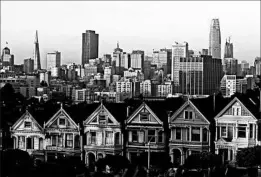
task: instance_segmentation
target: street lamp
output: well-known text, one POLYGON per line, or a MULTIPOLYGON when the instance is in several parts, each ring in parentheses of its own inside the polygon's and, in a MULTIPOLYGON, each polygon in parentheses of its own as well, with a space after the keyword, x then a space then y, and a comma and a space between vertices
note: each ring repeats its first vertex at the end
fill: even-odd
MULTIPOLYGON (((155 142, 156 140, 156 136, 152 136, 148 142, 148 174, 150 170, 150 143, 153 138, 155 138, 155 142)), ((161 130, 157 133, 159 133, 163 130, 161 130)))

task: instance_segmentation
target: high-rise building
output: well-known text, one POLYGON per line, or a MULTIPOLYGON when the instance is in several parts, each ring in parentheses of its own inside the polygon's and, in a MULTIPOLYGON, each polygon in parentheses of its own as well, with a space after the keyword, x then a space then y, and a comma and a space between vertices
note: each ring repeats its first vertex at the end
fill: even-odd
POLYGON ((1 65, 4 66, 14 66, 14 55, 10 54, 10 49, 7 47, 6 47, 2 50, 1 61, 1 65))
POLYGON ((226 40, 224 54, 224 58, 233 58, 233 43, 230 43, 230 38, 229 36, 229 41, 226 40))
POLYGON ((38 32, 36 31, 35 41, 34 44, 35 44, 34 49, 34 70, 40 70, 41 68, 40 53, 39 47, 38 36, 38 32))
POLYGON ((144 51, 138 50, 134 50, 133 52, 132 50, 131 57, 131 66, 129 67, 133 67, 132 68, 141 70, 143 73, 144 65, 144 51))
POLYGON ((220 87, 222 95, 227 96, 232 96, 236 91, 236 75, 224 75, 221 81, 221 83, 220 87))
POLYGON ((60 67, 61 65, 61 53, 57 51, 53 51, 55 52, 47 53, 47 67, 46 65, 47 70, 51 70, 51 68, 56 67, 60 67))
POLYGON ((33 73, 34 69, 34 60, 30 58, 29 59, 25 59, 24 62, 23 68, 24 67, 23 69, 25 73, 33 73))
POLYGON ((254 64, 255 68, 256 69, 255 74, 260 76, 261 74, 261 57, 256 57, 255 60, 254 64))
POLYGON ((226 75, 237 75, 238 65, 238 60, 234 58, 224 58, 224 61, 223 70, 226 75))
POLYGON ((153 64, 157 65, 158 70, 159 69, 163 69, 165 77, 166 75, 171 73, 171 64, 172 50, 170 49, 160 49, 160 51, 153 51, 153 59, 151 64, 153 64))
POLYGON ((209 55, 213 56, 211 57, 214 58, 221 59, 221 35, 220 28, 219 19, 212 19, 210 27, 209 42, 209 55))
POLYGON ((184 44, 180 44, 176 42, 175 43, 177 44, 173 44, 172 47, 172 53, 171 70, 171 80, 174 81, 174 85, 177 86, 179 85, 179 75, 180 63, 180 59, 181 57, 184 58, 188 57, 189 54, 188 49, 188 43, 186 42, 182 43, 184 44))
POLYGON ((99 34, 96 34, 95 31, 90 30, 86 30, 86 32, 84 33, 82 33, 82 64, 84 67, 84 64, 88 64, 90 59, 93 59, 98 58, 99 39, 99 34))

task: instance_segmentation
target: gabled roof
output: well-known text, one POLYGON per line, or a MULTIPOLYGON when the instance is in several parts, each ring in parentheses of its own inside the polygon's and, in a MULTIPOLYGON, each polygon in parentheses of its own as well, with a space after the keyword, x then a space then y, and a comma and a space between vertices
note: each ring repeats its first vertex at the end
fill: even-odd
POLYGON ((224 98, 219 96, 215 96, 215 99, 214 96, 210 96, 206 98, 189 99, 195 106, 205 117, 209 122, 213 122, 216 115, 217 114, 228 104, 231 99, 232 98, 224 98), (215 101, 215 105, 214 103, 215 101))
POLYGON ((52 116, 44 126, 44 127, 48 127, 57 119, 60 114, 66 115, 65 116, 74 126, 79 128, 79 124, 78 126, 75 122, 70 116, 64 109, 61 103, 61 106, 59 110, 52 116))
POLYGON ((127 123, 131 123, 130 122, 134 117, 135 119, 135 117, 141 110, 145 108, 147 110, 148 110, 151 115, 153 115, 156 120, 159 124, 163 124, 163 123, 150 107, 144 102, 142 102, 138 108, 133 112, 127 120, 127 123))
POLYGON ((161 121, 165 123, 168 123, 168 115, 171 111, 172 115, 185 101, 181 98, 180 97, 176 98, 168 98, 165 100, 159 101, 161 100, 153 101, 147 101, 135 100, 131 100, 127 103, 130 107, 130 111, 129 115, 132 115, 140 106, 143 102, 146 103, 146 104, 161 121))
POLYGON ((248 97, 243 96, 241 97, 234 97, 220 112, 214 117, 216 118, 220 117, 222 114, 236 102, 238 102, 243 108, 247 109, 254 118, 259 119, 261 118, 257 116, 259 115, 258 103, 257 105, 256 103, 251 101, 248 97))
POLYGON ((19 124, 26 116, 29 116, 32 121, 37 125, 38 125, 42 132, 43 128, 35 119, 30 113, 27 109, 26 109, 25 113, 15 122, 11 128, 12 129, 14 130, 19 124))

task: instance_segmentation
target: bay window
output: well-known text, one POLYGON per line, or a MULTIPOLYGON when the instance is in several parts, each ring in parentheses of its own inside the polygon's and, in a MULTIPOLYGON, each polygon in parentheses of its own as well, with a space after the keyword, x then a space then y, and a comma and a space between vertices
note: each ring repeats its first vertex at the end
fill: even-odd
POLYGON ((148 130, 148 141, 153 142, 155 142, 155 130, 148 130))
POLYGON ((193 127, 192 130, 192 138, 191 136, 192 140, 193 141, 200 141, 200 128, 198 127, 193 127))
POLYGON ((66 147, 73 147, 73 134, 66 134, 66 147))
POLYGON ((181 140, 181 129, 182 128, 178 127, 176 129, 176 140, 181 140))
POLYGON ((238 138, 246 138, 246 131, 247 125, 245 124, 238 124, 238 138))

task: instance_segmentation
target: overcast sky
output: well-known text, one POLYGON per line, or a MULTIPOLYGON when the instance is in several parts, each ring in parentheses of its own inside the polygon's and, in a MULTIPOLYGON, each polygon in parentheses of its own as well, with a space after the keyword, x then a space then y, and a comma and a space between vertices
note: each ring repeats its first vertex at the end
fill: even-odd
POLYGON ((227 2, 223 1, 211 2, 167 1, 163 2, 157 1, 138 2, 138 1, 113 2, 63 1, 58 2, 44 1, 37 2, 29 1, 25 2, 11 1, 1 1, 1 49, 6 46, 6 41, 8 41, 8 46, 15 57, 15 63, 21 64, 25 58, 33 57, 33 45, 36 29, 38 32, 42 66, 45 66, 46 53, 56 50, 60 51, 62 55, 62 65, 71 62, 81 63, 81 34, 87 30, 95 30, 99 35, 99 53, 100 57, 106 53, 112 53, 118 40, 122 49, 127 52, 137 49, 144 50, 147 55, 151 55, 153 49, 168 48, 176 41, 181 42, 185 41, 189 43, 189 48, 193 50, 200 50, 208 47, 210 24, 212 18, 219 18, 221 30, 222 54, 223 57, 225 39, 230 36, 234 46, 234 57, 240 60, 247 60, 252 65, 255 57, 260 55, 260 1, 235 1, 227 2))

